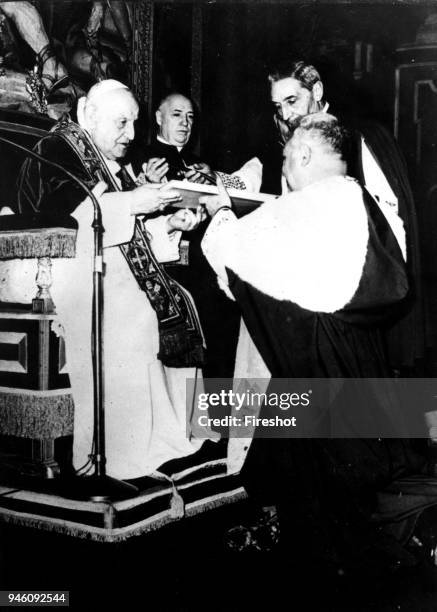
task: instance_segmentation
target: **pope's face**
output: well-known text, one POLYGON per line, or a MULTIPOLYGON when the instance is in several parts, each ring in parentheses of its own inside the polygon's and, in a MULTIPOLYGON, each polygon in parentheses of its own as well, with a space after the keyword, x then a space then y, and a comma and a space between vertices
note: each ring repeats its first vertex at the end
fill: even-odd
POLYGON ((297 80, 291 77, 288 77, 271 83, 271 98, 275 113, 274 118, 280 132, 282 142, 286 142, 290 137, 297 125, 301 117, 313 112, 317 105, 314 99, 313 93, 307 89, 297 80))
POLYGON ((108 93, 105 99, 100 102, 92 117, 89 130, 94 143, 107 159, 114 160, 121 159, 126 155, 130 142, 134 139, 135 133, 134 123, 138 117, 138 105, 133 96, 128 90, 121 89, 108 93))
POLYGON ((194 113, 191 101, 181 95, 175 95, 168 98, 161 106, 156 114, 156 118, 159 128, 159 134, 169 144, 182 147, 186 145, 190 139, 194 118, 194 113))

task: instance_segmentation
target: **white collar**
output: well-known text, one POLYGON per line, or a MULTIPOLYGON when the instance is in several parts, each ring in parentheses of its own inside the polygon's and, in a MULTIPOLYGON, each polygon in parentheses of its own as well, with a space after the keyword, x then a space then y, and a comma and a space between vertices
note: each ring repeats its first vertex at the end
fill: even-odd
POLYGON ((183 148, 183 146, 180 146, 172 145, 164 139, 161 135, 157 135, 157 140, 160 142, 169 146, 175 146, 175 149, 176 147, 179 153, 183 148))
POLYGON ((111 160, 107 158, 101 153, 102 156, 105 163, 112 174, 115 175, 120 170, 121 166, 116 160, 111 160))
MULTIPOLYGON (((110 160, 101 154, 105 163, 107 166, 111 174, 119 180, 117 176, 118 171, 120 170, 122 166, 118 161, 114 160, 110 160)), ((124 167, 134 181, 136 178, 132 168, 131 164, 126 164, 124 167)))

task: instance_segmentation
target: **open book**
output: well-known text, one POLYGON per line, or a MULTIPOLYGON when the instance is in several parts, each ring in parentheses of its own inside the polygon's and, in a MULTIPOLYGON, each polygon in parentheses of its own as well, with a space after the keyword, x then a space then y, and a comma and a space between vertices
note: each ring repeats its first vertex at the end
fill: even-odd
MULTIPOLYGON (((218 190, 216 186, 195 183, 184 181, 173 180, 168 183, 181 194, 183 201, 176 204, 172 204, 172 207, 195 208, 199 205, 199 197, 207 195, 218 195, 218 190)), ((262 203, 277 197, 273 195, 261 193, 255 193, 244 190, 229 188, 227 190, 232 202, 235 212, 238 216, 242 216, 250 212, 256 208, 262 203)))

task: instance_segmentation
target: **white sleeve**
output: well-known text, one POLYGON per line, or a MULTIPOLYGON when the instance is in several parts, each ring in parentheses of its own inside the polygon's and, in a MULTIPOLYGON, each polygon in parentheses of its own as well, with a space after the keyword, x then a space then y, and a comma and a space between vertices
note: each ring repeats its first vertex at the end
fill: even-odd
POLYGON ((261 187, 263 167, 260 161, 256 156, 247 162, 238 170, 231 175, 234 176, 238 176, 242 182, 246 185, 247 190, 253 192, 259 192, 261 187))
MULTIPOLYGON (((202 241, 201 246, 204 254, 211 266, 215 271, 218 277, 219 286, 233 299, 227 288, 228 282, 226 268, 230 268, 238 274, 247 262, 247 253, 260 252, 261 247, 270 231, 275 229, 277 224, 273 213, 277 200, 264 203, 249 214, 239 219, 235 215, 231 210, 226 208, 218 211, 212 219, 202 241)), ((248 267, 253 267, 250 261, 248 267)), ((248 259, 253 259, 251 254, 248 259)))
POLYGON ((202 250, 209 263, 217 274, 219 287, 224 290, 228 297, 234 299, 228 288, 228 280, 225 266, 226 254, 234 251, 235 245, 238 241, 238 221, 235 215, 231 210, 226 208, 218 211, 211 220, 211 221, 201 243, 202 250))
MULTIPOLYGON (((135 217, 130 214, 130 198, 124 196, 129 194, 118 193, 106 193, 98 198, 102 214, 102 221, 104 230, 103 237, 103 246, 106 248, 126 243, 130 241, 133 234, 135 223, 135 217)), ((71 215, 79 222, 79 229, 85 224, 91 225, 93 217, 93 206, 89 198, 86 198, 76 209, 71 215)))
POLYGON ((161 215, 157 217, 146 221, 145 225, 147 232, 151 235, 150 244, 154 254, 158 261, 162 263, 174 261, 178 260, 180 256, 179 249, 179 245, 182 232, 180 231, 175 231, 169 234, 167 230, 167 226, 166 222, 169 215, 161 215))
MULTIPOLYGON (((116 192, 102 195, 99 200, 102 213, 102 220, 104 229, 103 238, 103 244, 104 248, 125 244, 131 240, 134 232, 135 224, 135 216, 130 214, 130 203, 129 192, 123 193, 116 192)), ((179 244, 181 236, 180 230, 168 234, 166 222, 168 215, 159 215, 161 216, 146 221, 146 229, 151 237, 150 243, 154 253, 159 262, 167 262, 179 260, 179 244)), ((79 228, 85 225, 91 225, 93 217, 93 207, 88 197, 77 208, 72 215, 79 222, 79 228)))

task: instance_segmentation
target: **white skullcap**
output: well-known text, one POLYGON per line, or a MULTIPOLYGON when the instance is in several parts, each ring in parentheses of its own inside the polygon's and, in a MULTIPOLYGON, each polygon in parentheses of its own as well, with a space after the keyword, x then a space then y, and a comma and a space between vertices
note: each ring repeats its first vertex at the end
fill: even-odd
POLYGON ((89 103, 95 103, 111 91, 122 90, 126 90, 130 91, 126 85, 114 79, 106 79, 95 84, 91 87, 86 96, 81 97, 78 101, 77 110, 77 117, 79 125, 83 128, 87 129, 85 114, 85 106, 89 103))

